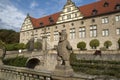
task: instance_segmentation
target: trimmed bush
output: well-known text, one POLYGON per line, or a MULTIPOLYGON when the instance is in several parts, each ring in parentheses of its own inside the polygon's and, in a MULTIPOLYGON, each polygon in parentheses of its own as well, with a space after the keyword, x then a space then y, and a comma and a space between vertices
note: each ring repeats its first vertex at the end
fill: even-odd
POLYGON ((108 50, 109 48, 112 44, 112 42, 108 40, 109 41, 105 41, 104 44, 104 45, 108 50))
POLYGON ((77 49, 78 48, 81 50, 85 50, 86 46, 86 43, 82 41, 83 42, 79 42, 77 45, 77 49))
POLYGON ((99 40, 95 39, 94 39, 92 40, 91 40, 89 44, 92 49, 96 49, 99 45, 100 44, 99 40))
POLYGON ((3 60, 3 63, 6 65, 19 67, 25 67, 26 62, 28 58, 23 56, 18 56, 14 58, 8 58, 3 60))

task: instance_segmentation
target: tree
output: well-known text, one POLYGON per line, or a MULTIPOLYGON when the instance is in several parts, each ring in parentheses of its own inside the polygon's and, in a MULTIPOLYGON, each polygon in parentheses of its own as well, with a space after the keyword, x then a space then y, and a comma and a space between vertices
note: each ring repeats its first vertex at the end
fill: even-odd
POLYGON ((90 41, 89 45, 90 45, 92 49, 96 49, 99 45, 100 44, 99 40, 95 39, 94 39, 90 41))
POLYGON ((0 41, 0 48, 3 49, 1 48, 6 47, 5 43, 1 40, 0 41))
POLYGON ((0 40, 4 41, 6 44, 17 43, 19 42, 19 32, 15 32, 14 30, 0 29, 0 40))
POLYGON ((16 47, 19 49, 25 49, 25 44, 23 43, 19 43, 16 47))
POLYGON ((83 42, 79 42, 77 45, 77 49, 78 48, 81 50, 85 50, 86 46, 86 43, 82 41, 83 42))
POLYGON ((38 41, 34 43, 34 49, 41 50, 42 50, 42 43, 38 41))
POLYGON ((119 37, 118 44, 120 50, 120 39, 119 37))
POLYGON ((105 41, 104 44, 104 45, 108 50, 109 48, 112 44, 112 42, 108 40, 109 41, 105 41))

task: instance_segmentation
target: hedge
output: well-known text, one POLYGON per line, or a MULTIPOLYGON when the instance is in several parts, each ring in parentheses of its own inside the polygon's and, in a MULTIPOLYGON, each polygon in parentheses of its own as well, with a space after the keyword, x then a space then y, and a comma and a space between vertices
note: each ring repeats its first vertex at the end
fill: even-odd
POLYGON ((26 62, 28 58, 23 56, 18 56, 14 58, 8 58, 3 60, 3 63, 6 65, 19 67, 25 67, 26 62))

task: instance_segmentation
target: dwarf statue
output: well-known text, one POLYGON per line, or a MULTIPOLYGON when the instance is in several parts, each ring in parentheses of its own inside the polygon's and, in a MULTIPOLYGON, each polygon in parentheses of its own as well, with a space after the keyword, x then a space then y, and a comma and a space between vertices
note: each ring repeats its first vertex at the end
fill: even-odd
POLYGON ((61 65, 69 67, 70 65, 70 61, 69 61, 71 50, 72 52, 72 47, 70 45, 69 41, 67 39, 67 33, 64 31, 63 31, 59 33, 59 40, 57 50, 57 56, 58 54, 57 59, 57 66, 63 66, 61 65))

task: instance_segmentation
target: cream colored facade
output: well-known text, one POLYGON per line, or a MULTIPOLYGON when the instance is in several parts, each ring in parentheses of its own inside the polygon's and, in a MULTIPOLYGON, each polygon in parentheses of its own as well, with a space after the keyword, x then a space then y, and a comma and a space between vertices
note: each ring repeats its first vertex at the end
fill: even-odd
MULTIPOLYGON (((108 49, 115 50, 119 49, 118 48, 118 44, 117 42, 120 37, 120 11, 115 13, 109 13, 105 15, 95 16, 97 17, 84 18, 84 16, 82 14, 71 0, 68 0, 62 11, 62 12, 59 17, 57 23, 56 21, 56 25, 48 26, 46 26, 47 38, 48 45, 49 49, 50 49, 54 48, 55 44, 56 46, 59 40, 59 37, 58 32, 65 30, 68 34, 68 39, 70 42, 73 48, 73 49, 77 49, 77 43, 82 41, 86 42, 87 46, 86 47, 87 50, 89 50, 92 48, 89 46, 89 42, 93 39, 98 39, 100 42, 100 46, 96 49, 101 49, 99 48, 104 47, 104 42, 108 40, 110 40, 112 42, 112 46, 108 49), (71 17, 69 18, 68 14, 70 14, 71 17), (70 7, 70 11, 66 11, 69 10, 70 7), (69 5, 68 3, 69 1, 69 5)), ((25 44, 33 37, 32 35, 33 33, 35 41, 38 39, 42 39, 42 37, 44 34, 44 28, 33 29, 33 26, 29 16, 27 16, 22 26, 20 34, 20 43, 25 43, 25 44)))

